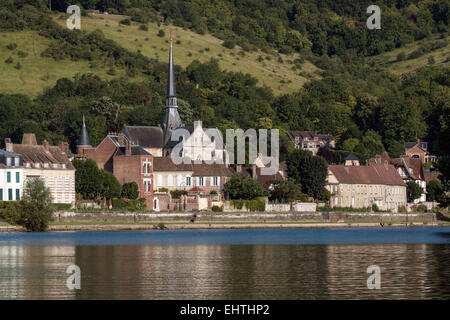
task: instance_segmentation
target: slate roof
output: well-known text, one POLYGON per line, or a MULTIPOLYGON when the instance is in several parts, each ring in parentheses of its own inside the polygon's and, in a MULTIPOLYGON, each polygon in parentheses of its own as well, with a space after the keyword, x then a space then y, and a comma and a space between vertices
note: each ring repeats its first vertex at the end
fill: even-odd
POLYGON ((355 155, 351 153, 344 159, 344 161, 349 160, 359 160, 359 158, 355 155))
POLYGON ((404 143, 404 147, 407 151, 408 150, 412 148, 417 145, 420 148, 424 151, 426 152, 428 147, 428 143, 426 142, 421 141, 419 142, 406 142, 404 143))
POLYGON ((330 165, 329 169, 340 183, 347 184, 376 184, 391 185, 406 186, 406 185, 394 166, 387 164, 382 164, 380 165, 376 164, 369 166, 354 166, 334 165, 330 165))
POLYGON ((171 158, 172 157, 154 157, 153 160, 153 168, 154 172, 157 171, 193 171, 193 169, 192 164, 184 164, 182 163, 178 165, 174 164, 171 158))
MULTIPOLYGON (((148 156, 152 155, 146 151, 140 146, 131 145, 131 156, 142 155, 150 155, 148 156)), ((126 156, 126 147, 124 146, 119 146, 121 147, 117 147, 116 152, 115 150, 114 156, 126 156)))
POLYGON ((124 126, 123 131, 124 135, 135 145, 139 145, 144 148, 163 148, 163 131, 161 127, 155 126, 124 126))

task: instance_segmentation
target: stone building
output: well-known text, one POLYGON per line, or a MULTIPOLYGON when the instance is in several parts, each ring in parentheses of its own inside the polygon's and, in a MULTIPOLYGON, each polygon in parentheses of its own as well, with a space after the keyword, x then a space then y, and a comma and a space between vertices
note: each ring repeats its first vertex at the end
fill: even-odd
POLYGON ((376 164, 369 166, 356 166, 334 165, 329 166, 327 183, 326 188, 331 192, 330 207, 340 207, 369 208, 375 203, 380 210, 390 210, 394 212, 398 211, 399 206, 406 206, 407 201, 406 192, 406 185, 394 166, 389 164, 376 164))
POLYGON ((366 161, 368 165, 381 164, 390 164, 394 166, 401 177, 405 183, 412 181, 416 183, 421 187, 422 191, 421 197, 415 200, 414 199, 414 203, 425 202, 426 200, 426 180, 425 173, 423 168, 421 159, 406 156, 402 156, 399 158, 390 158, 386 151, 382 155, 377 155, 373 158, 366 161))
POLYGON ((295 148, 303 149, 311 151, 315 155, 316 155, 320 147, 324 147, 333 148, 335 147, 335 139, 332 135, 328 134, 319 134, 314 131, 304 131, 290 130, 287 134, 289 138, 294 144, 295 148))
POLYGON ((58 203, 75 204, 75 169, 72 164, 70 159, 72 156, 67 143, 61 143, 57 146, 51 146, 45 139, 41 145, 38 145, 34 133, 25 133, 21 144, 13 144, 8 137, 5 142, 6 151, 16 153, 22 155, 23 173, 23 183, 25 184, 28 179, 35 177, 42 178, 45 182, 46 186, 50 189, 54 203, 58 203))
POLYGON ((24 178, 22 160, 22 155, 17 153, 0 150, 0 201, 11 201, 18 200, 22 197, 23 189, 23 184, 24 178))

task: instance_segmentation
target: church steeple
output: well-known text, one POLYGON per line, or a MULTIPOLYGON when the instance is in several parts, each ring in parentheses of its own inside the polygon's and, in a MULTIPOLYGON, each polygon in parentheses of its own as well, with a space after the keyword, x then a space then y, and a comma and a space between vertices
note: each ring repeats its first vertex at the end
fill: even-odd
POLYGON ((83 124, 81 130, 80 135, 77 146, 77 152, 78 154, 82 154, 84 149, 86 148, 90 148, 93 146, 91 146, 89 138, 87 129, 85 123, 85 118, 83 114, 83 124))
POLYGON ((172 130, 179 127, 184 126, 178 113, 178 109, 177 102, 175 80, 173 58, 172 42, 172 38, 170 35, 169 67, 168 72, 167 88, 166 93, 166 103, 165 112, 163 118, 161 122, 161 126, 164 130, 165 142, 167 138, 166 134, 168 130, 172 130))

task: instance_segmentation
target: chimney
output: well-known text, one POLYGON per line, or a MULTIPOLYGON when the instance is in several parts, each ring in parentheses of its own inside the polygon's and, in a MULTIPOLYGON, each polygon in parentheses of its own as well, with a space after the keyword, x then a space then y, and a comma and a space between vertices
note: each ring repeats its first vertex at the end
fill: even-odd
POLYGON ((123 133, 121 132, 119 132, 117 136, 118 138, 117 137, 119 145, 125 145, 125 137, 123 133))
POLYGON ((10 138, 5 138, 5 150, 9 152, 13 152, 13 144, 10 138))
POLYGON ((241 173, 242 171, 242 165, 241 164, 237 164, 236 167, 236 171, 237 173, 241 173))
POLYGON ((252 167, 252 177, 253 179, 257 179, 256 164, 253 164, 252 167))
POLYGON ((42 144, 44 148, 48 153, 49 150, 49 144, 47 140, 45 139, 44 139, 42 144))
POLYGON ((128 139, 126 142, 126 144, 125 155, 127 156, 131 156, 131 143, 128 139))

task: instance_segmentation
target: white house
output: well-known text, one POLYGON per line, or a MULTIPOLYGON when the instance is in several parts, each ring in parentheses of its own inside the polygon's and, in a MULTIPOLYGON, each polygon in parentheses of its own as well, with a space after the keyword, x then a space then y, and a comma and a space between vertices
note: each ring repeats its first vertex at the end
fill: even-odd
POLYGON ((13 201, 18 200, 22 197, 24 180, 24 176, 22 162, 22 156, 17 153, 0 150, 0 201, 13 201))

